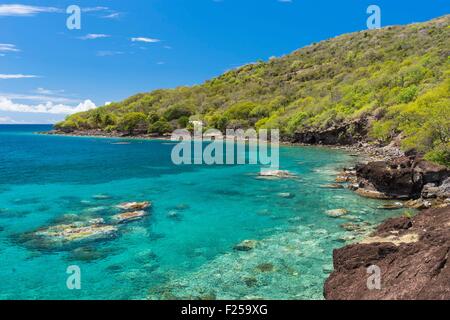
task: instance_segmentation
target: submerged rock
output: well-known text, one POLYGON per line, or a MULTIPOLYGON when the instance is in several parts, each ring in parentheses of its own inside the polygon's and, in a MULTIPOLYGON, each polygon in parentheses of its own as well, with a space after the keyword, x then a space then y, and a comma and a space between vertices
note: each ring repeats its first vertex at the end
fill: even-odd
POLYGON ((296 176, 292 173, 288 171, 284 170, 270 170, 268 171, 263 171, 259 173, 259 177, 262 178, 292 178, 296 176))
POLYGON ((69 261, 76 260, 76 261, 91 262, 97 260, 105 259, 108 256, 109 252, 105 250, 98 250, 94 248, 88 247, 81 247, 75 249, 69 254, 68 259, 69 261))
POLYGON ((261 272, 270 272, 274 271, 275 268, 273 264, 271 263, 261 263, 263 264, 259 264, 256 268, 261 272))
POLYGON ((143 219, 147 214, 145 211, 136 211, 132 212, 127 212, 115 215, 111 219, 119 224, 121 224, 128 223, 143 219))
POLYGON ((278 196, 282 198, 289 199, 291 199, 295 197, 295 195, 291 193, 278 193, 278 196))
POLYGON ((246 286, 250 288, 255 287, 258 285, 258 280, 254 277, 245 277, 243 280, 246 286))
POLYGON ((125 211, 132 210, 145 210, 151 207, 151 203, 147 201, 143 201, 145 202, 128 202, 122 203, 116 206, 118 208, 122 210, 127 210, 125 211))
POLYGON ((256 248, 258 242, 255 240, 245 240, 235 246, 234 249, 238 251, 250 251, 256 248))
POLYGON ((393 203, 385 204, 381 206, 378 207, 378 209, 387 210, 396 210, 404 208, 404 207, 403 203, 399 202, 395 202, 393 203))
POLYGON ((94 195, 92 198, 96 200, 104 200, 111 199, 111 196, 104 194, 97 194, 99 195, 94 195))
POLYGON ((342 184, 336 183, 334 184, 328 184, 320 186, 320 188, 325 189, 344 189, 344 186, 342 184))
POLYGON ((34 232, 28 233, 21 236, 21 240, 24 244, 43 249, 51 249, 76 244, 81 244, 103 240, 111 239, 116 237, 118 229, 114 226, 100 223, 91 224, 82 222, 77 223, 56 225, 41 229, 34 232))
POLYGON ((344 209, 332 209, 334 210, 330 210, 326 211, 326 214, 331 217, 336 218, 341 217, 348 214, 349 212, 348 210, 344 209))

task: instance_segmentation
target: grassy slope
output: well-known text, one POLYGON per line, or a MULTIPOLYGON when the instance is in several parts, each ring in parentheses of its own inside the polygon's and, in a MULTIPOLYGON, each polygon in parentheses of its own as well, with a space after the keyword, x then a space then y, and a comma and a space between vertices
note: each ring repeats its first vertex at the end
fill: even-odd
POLYGON ((429 158, 441 163, 450 162, 450 76, 450 14, 428 22, 403 26, 388 27, 380 30, 370 30, 344 35, 305 47, 285 56, 247 65, 228 72, 201 85, 138 94, 118 103, 71 116, 56 126, 65 130, 98 128, 107 131, 146 131, 160 134, 188 125, 188 120, 201 119, 210 127, 221 129, 254 127, 261 128, 279 128, 285 138, 292 137, 293 133, 310 129, 319 129, 362 117, 370 117, 370 137, 386 142, 403 132, 405 148, 414 147, 428 153, 429 158))

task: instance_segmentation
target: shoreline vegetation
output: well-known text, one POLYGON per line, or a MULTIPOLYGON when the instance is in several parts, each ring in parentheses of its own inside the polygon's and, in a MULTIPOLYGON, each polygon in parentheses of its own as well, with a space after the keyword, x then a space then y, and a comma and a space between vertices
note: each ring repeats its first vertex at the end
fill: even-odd
POLYGON ((124 101, 68 117, 47 134, 135 139, 167 139, 168 134, 176 129, 190 128, 193 121, 202 121, 206 128, 261 129, 280 129, 282 144, 325 146, 345 150, 363 159, 355 167, 343 169, 336 179, 336 188, 346 187, 364 197, 394 201, 383 208, 388 210, 405 208, 404 217, 386 220, 370 238, 358 244, 348 246, 334 251, 334 271, 325 285, 325 297, 329 299, 409 299, 450 299, 450 266, 448 262, 450 225, 450 117, 450 65, 448 45, 450 34, 450 14, 427 22, 348 34, 303 48, 283 57, 244 66, 197 86, 155 91, 130 97, 124 101), (383 267, 384 289, 373 292, 367 289, 366 265, 378 263, 383 267), (422 210, 414 218, 408 208, 422 210))

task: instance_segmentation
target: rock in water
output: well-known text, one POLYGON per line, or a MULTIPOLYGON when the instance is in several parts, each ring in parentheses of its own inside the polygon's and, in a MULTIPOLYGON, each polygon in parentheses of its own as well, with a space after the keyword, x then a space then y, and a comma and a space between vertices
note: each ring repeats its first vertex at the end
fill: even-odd
POLYGON ((116 206, 118 208, 122 210, 127 210, 125 211, 134 210, 145 210, 151 207, 151 203, 147 201, 143 202, 128 202, 122 203, 116 206))
POLYGON ((37 248, 48 250, 54 249, 75 244, 82 244, 97 241, 110 239, 116 237, 118 229, 114 226, 110 225, 105 225, 101 223, 96 223, 92 224, 80 222, 78 223, 67 224, 51 226, 47 228, 40 229, 36 231, 22 235, 22 239, 24 243, 37 248))
POLYGON ((344 189, 344 186, 342 184, 336 183, 334 184, 329 184, 320 186, 320 188, 325 189, 344 189))
POLYGON ((399 202, 394 202, 396 203, 391 203, 385 204, 381 206, 378 207, 378 209, 387 210, 396 210, 404 208, 404 207, 403 203, 399 202))
POLYGON ((282 198, 289 199, 291 199, 295 197, 295 195, 291 193, 278 193, 278 196, 282 198))
POLYGON ((136 211, 132 212, 127 212, 119 214, 116 215, 111 218, 116 222, 120 224, 127 223, 143 219, 147 214, 145 211, 136 211))
POLYGON ((326 214, 331 217, 336 218, 343 216, 349 213, 348 210, 344 209, 333 209, 335 210, 330 210, 326 211, 326 214))
POLYGON ((292 173, 288 171, 284 170, 270 170, 268 171, 263 171, 259 173, 259 177, 264 178, 291 178, 296 176, 292 173))
POLYGON ((92 198, 96 200, 106 200, 111 198, 111 196, 104 194, 97 194, 99 195, 94 195, 92 198))
POLYGON ((258 242, 255 240, 244 240, 244 241, 235 246, 234 249, 238 251, 248 251, 252 250, 257 247, 256 246, 258 242))

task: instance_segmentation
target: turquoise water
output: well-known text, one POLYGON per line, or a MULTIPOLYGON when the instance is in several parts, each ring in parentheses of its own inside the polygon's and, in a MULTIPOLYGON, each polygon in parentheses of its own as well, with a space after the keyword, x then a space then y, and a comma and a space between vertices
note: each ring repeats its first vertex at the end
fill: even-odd
POLYGON ((131 140, 128 144, 117 144, 118 139, 46 136, 32 133, 47 130, 49 126, 0 126, 0 299, 138 299, 201 298, 234 299, 246 298, 287 299, 322 299, 323 282, 332 270, 332 250, 344 245, 346 240, 361 236, 377 223, 396 212, 377 210, 380 201, 364 199, 345 189, 322 189, 321 185, 334 182, 337 169, 352 164, 353 158, 343 152, 321 148, 281 147, 281 168, 297 174, 295 179, 273 180, 257 180, 258 166, 173 166, 170 159, 172 142, 131 140), (105 217, 112 214, 112 207, 124 201, 151 201, 153 205, 149 218, 122 226, 116 239, 62 250, 44 250, 27 246, 18 240, 22 234, 78 216, 105 217), (77 264, 81 270, 81 290, 68 290, 66 286, 66 267, 77 264), (255 250, 244 252, 232 250, 235 245, 246 239, 259 241, 255 250), (328 217, 326 210, 344 208, 350 211, 350 217, 339 219, 328 217), (349 220, 364 226, 364 231, 357 234, 344 230, 341 226, 349 220), (95 199, 98 194, 107 195, 107 199, 95 199))

